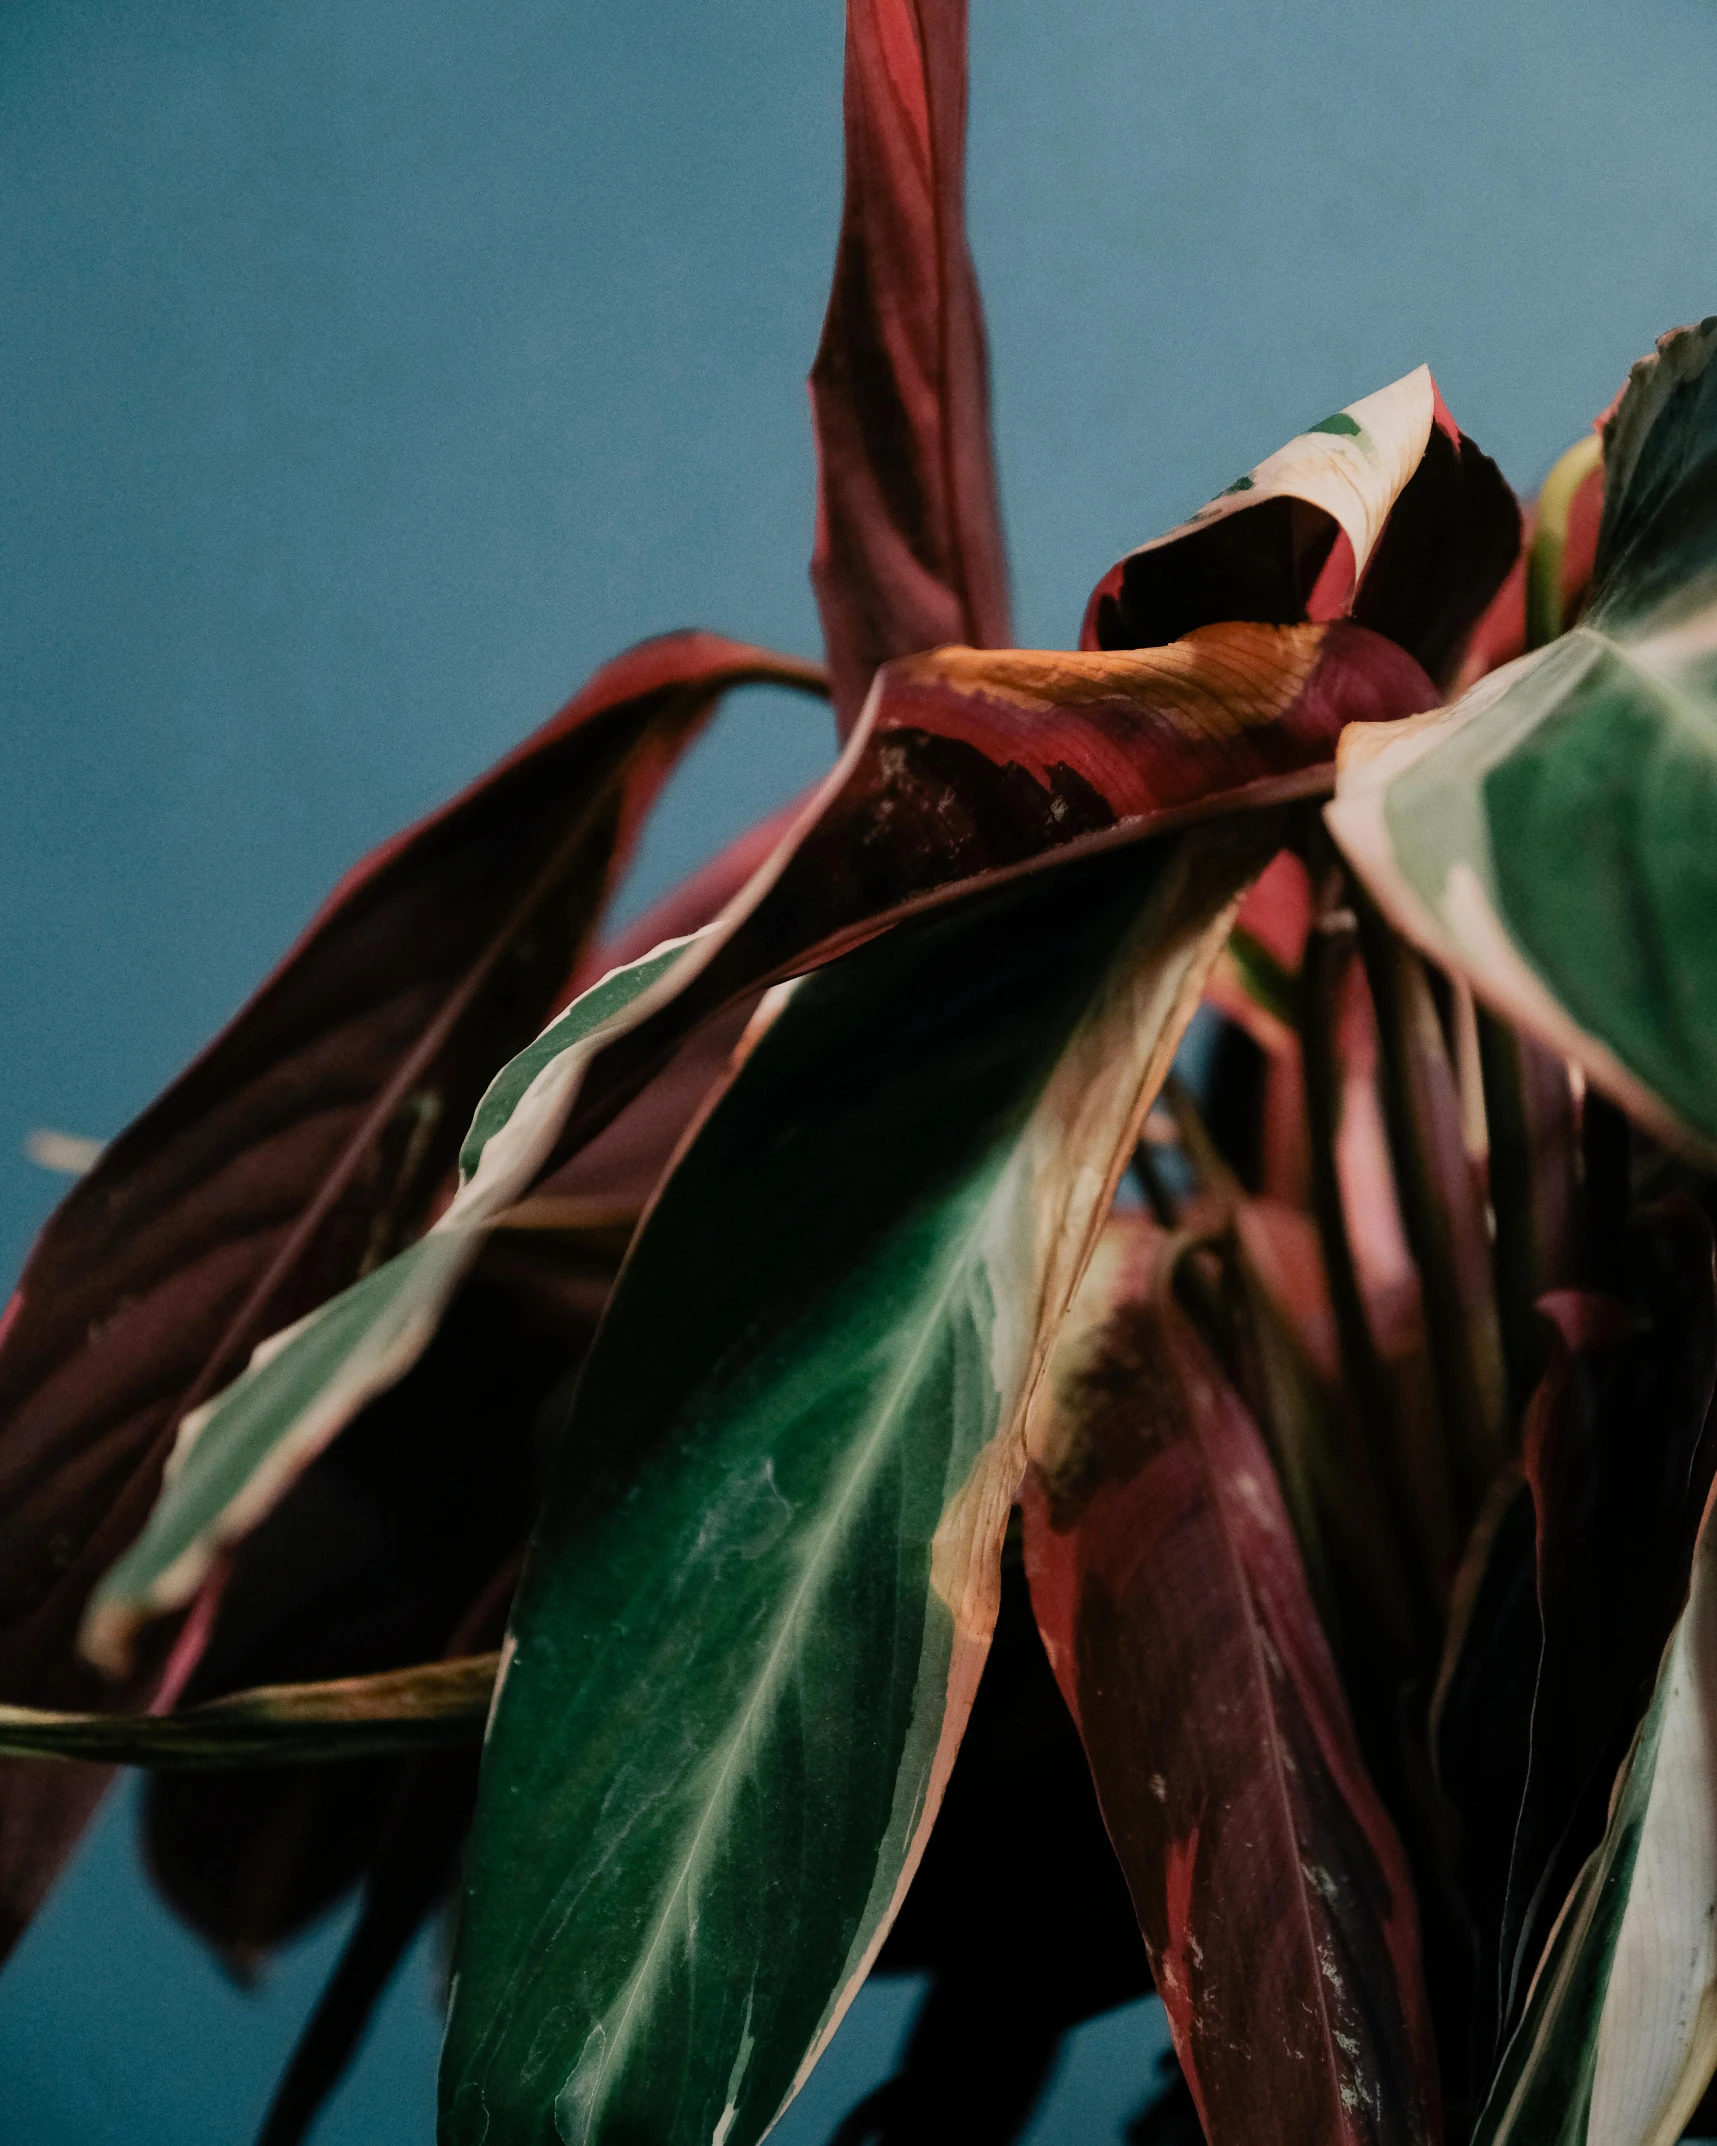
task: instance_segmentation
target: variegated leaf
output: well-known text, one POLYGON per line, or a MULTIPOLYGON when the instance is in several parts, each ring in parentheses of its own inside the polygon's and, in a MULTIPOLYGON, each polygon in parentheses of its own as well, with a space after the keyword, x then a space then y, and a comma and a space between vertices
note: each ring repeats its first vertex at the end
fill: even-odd
POLYGON ((1652 1698, 1616 1784, 1605 1832, 1564 1905, 1474 2135, 1474 2146, 1675 2146, 1717 2062, 1717 1538, 1707 1505, 1688 1600, 1665 1650, 1652 1698))
POLYGON ((1083 645, 1108 648, 1157 644, 1221 618, 1282 622, 1353 617, 1406 647, 1439 682, 1451 672, 1474 625, 1516 561, 1520 524, 1517 503, 1495 466, 1454 426, 1427 368, 1423 367, 1298 435, 1180 527, 1128 554, 1099 584, 1088 604, 1083 645))
POLYGON ((1392 644, 1355 626, 1242 627, 1212 628, 1168 649, 1100 655, 945 650, 886 667, 841 762, 772 855, 711 925, 606 977, 493 1080, 463 1150, 460 1195, 420 1242, 262 1350, 250 1371, 187 1424, 172 1478, 145 1532, 93 1600, 83 1639, 93 1659, 122 1668, 142 1620, 188 1599, 220 1544, 241 1535, 365 1402, 410 1368, 496 1219, 611 1118, 701 1022, 770 981, 840 954, 926 901, 947 900, 1001 870, 1027 867, 1079 836, 1140 834, 1225 782, 1236 805, 1272 777, 1313 769, 1344 720, 1373 718, 1426 690, 1422 672, 1392 644))
POLYGON ((497 1218, 518 1201, 542 1167, 585 1065, 606 1034, 668 980, 690 941, 672 941, 593 986, 495 1077, 479 1106, 460 1155, 461 1185, 452 1203, 418 1242, 260 1347, 237 1382, 184 1419, 165 1471, 162 1493, 142 1532, 92 1594, 79 1641, 87 1658, 116 1676, 128 1669, 139 1625, 192 1599, 221 1548, 249 1531, 318 1452, 368 1401, 400 1379, 425 1349, 456 1286, 469 1270, 497 1218))
POLYGON ((1479 997, 1568 1059, 1664 1139, 1709 1150, 1717 1143, 1717 859, 1717 525, 1711 482, 1717 451, 1717 319, 1663 338, 1656 355, 1640 363, 1606 428, 1603 519, 1588 609, 1565 636, 1487 678, 1453 706, 1389 732, 1349 736, 1329 823, 1355 869, 1399 929, 1469 981, 1479 997))
POLYGON ((758 1039, 646 1220, 584 1375, 515 1618, 485 1762, 443 2069, 443 2138, 452 2146, 545 2139, 752 2146, 810 2069, 874 1958, 922 1851, 970 1705, 996 1613, 1002 1533, 1024 1461, 1023 1412, 1149 1103, 1221 941, 1235 894, 1280 838, 1262 818, 1072 859, 908 924, 797 985, 758 1039))
MULTIPOLYGON (((821 691, 817 667, 711 635, 687 632, 645 644, 606 665, 554 719, 451 805, 382 847, 348 876, 273 975, 201 1057, 103 1154, 45 1227, 0 1326, 0 1696, 21 1703, 79 1708, 143 1701, 161 1667, 158 1655, 126 1693, 108 1691, 75 1656, 74 1638, 91 1586, 144 1522, 179 1418, 234 1377, 260 1339, 317 1305, 416 1236, 451 1170, 461 1133, 493 1067, 535 1033, 558 1002, 657 789, 727 687, 758 678, 821 691)), ((99 1795, 103 1776, 92 1770, 55 1781, 0 1761, 0 1953, 23 1926, 99 1795)))
POLYGON ((1529 1409, 1523 1435, 1524 1465, 1535 1508, 1541 1644, 1531 1716, 1530 1760, 1516 1817, 1503 1915, 1498 2020, 1512 2027, 1558 1911, 1602 1827, 1616 1773, 1649 1694, 1652 1675, 1685 1592, 1695 1530, 1717 1462, 1717 1282, 1710 1225, 1690 1202, 1678 1199, 1644 1220, 1633 1231, 1631 1302, 1571 1290, 1546 1296, 1542 1307, 1553 1333, 1549 1367, 1529 1409))

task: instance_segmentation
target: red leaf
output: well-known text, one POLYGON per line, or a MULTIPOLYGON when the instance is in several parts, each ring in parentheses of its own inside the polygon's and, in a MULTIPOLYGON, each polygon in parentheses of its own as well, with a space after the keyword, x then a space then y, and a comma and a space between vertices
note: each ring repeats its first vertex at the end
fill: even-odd
POLYGON ((1366 1775, 1261 1435, 1171 1291, 1162 1235, 1140 1222, 1115 1232, 1099 1253, 1032 1435, 1034 1463, 1025 1494, 1027 1569, 1044 1642, 1082 1734, 1101 1805, 1134 1899, 1181 2060, 1212 2146, 1267 2137, 1294 2146, 1433 2139, 1438 2129, 1438 2093, 1410 1879, 1397 1839, 1366 1775))
POLYGON ((846 187, 831 299, 810 383, 819 465, 818 519, 811 572, 823 621, 840 732, 851 732, 878 666, 892 658, 953 642, 998 648, 1010 644, 1005 555, 991 454, 986 348, 980 296, 965 236, 966 0, 849 0, 845 89, 846 187))
MULTIPOLYGON (((99 1683, 72 1659, 72 1639, 89 1586, 139 1528, 156 1491, 167 1440, 181 1414, 238 1370, 256 1341, 325 1299, 421 1227, 489 1075, 543 1025, 664 777, 727 686, 761 678, 821 690, 815 667, 703 633, 650 641, 604 668, 558 716, 460 799, 378 851, 341 884, 297 946, 225 1032, 107 1152, 51 1219, 29 1260, 0 1345, 0 1692, 13 1701, 78 1707, 136 1700, 99 1683)), ((0 1767, 0 1951, 28 1918, 101 1791, 100 1773, 0 1767)))
POLYGON ((1081 837, 1099 835, 1174 809, 1201 810, 1247 785, 1324 766, 1347 722, 1395 718, 1427 704, 1429 684, 1413 660, 1384 638, 1347 624, 1278 628, 1241 624, 1213 627, 1167 648, 1114 654, 944 649, 886 666, 863 724, 787 844, 736 904, 712 958, 670 1003, 594 1057, 559 1147, 563 1158, 584 1144, 709 1014, 768 983, 827 960, 884 927, 904 905, 952 897, 998 870, 1027 867, 1081 837))

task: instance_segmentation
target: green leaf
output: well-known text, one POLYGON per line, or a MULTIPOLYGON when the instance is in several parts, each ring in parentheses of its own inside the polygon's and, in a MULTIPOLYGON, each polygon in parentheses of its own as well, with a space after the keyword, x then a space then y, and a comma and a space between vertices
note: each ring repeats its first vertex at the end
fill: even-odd
POLYGON ((443 2069, 443 2137, 453 2146, 549 2140, 752 2146, 810 2070, 875 1956, 923 1849, 970 1705, 996 1613, 1003 1528, 1024 1462, 1023 1413, 1157 1084, 1225 933, 1235 896, 1281 836, 1257 821, 1060 862, 897 931, 798 984, 754 1047, 646 1221, 585 1371, 516 1614, 484 1767, 443 2069))
POLYGON ((1534 1032, 1665 1139, 1710 1149, 1717 1131, 1717 753, 1717 319, 1667 337, 1635 373, 1605 433, 1604 515, 1589 607, 1569 634, 1487 678, 1451 708, 1384 732, 1347 733, 1330 824, 1350 861, 1394 923, 1507 1018, 1534 1032))
POLYGON ((319 1763, 429 1750, 476 1740, 490 1707, 499 1656, 491 1653, 341 1680, 259 1687, 170 1713, 130 1715, 66 1712, 0 1705, 0 1753, 14 1757, 192 1769, 319 1763))

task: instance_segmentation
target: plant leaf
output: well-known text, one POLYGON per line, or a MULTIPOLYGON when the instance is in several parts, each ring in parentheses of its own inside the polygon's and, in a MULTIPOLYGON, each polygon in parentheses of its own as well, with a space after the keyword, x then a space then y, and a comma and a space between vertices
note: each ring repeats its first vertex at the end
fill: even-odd
POLYGON ((1697 2105, 1717 2059, 1717 1784, 1713 1780, 1713 1692, 1717 1690, 1717 1560, 1708 1502, 1695 1554, 1689 1596, 1663 1654, 1652 1697, 1616 1782, 1605 1831, 1566 1900, 1474 2134, 1474 2146, 1674 2146, 1697 2105))
POLYGON ((1676 1200, 1636 1231, 1637 1310, 1591 1293, 1563 1291, 1543 1300, 1554 1331, 1549 1365, 1523 1428, 1524 1464, 1535 1507, 1542 1642, 1531 1719, 1531 1755, 1517 1819, 1501 1931, 1500 2018, 1512 2028, 1562 1902, 1602 1832, 1612 1784, 1649 1696, 1652 1678, 1685 1593, 1695 1532, 1717 1462, 1717 1426, 1710 1421, 1717 1384, 1717 1282, 1710 1225, 1689 1201, 1676 1200))
POLYGON ((1221 624, 1166 648, 1108 653, 942 649, 885 666, 861 723, 814 805, 734 905, 725 928, 671 999, 597 1054, 567 1122, 560 1153, 580 1145, 646 1082, 692 1026, 760 984, 789 976, 876 931, 898 905, 950 896, 991 870, 1021 865, 1071 841, 1175 808, 1201 809, 1214 792, 1316 765, 1344 723, 1378 721, 1421 702, 1430 689, 1421 669, 1389 641, 1353 626, 1275 628, 1221 624))
POLYGON ((1708 927, 1717 899, 1717 753, 1711 649, 1717 644, 1717 520, 1710 481, 1717 450, 1717 320, 1667 336, 1635 372, 1606 430, 1603 519, 1589 608, 1563 638, 1487 678, 1454 705, 1391 734, 1355 735, 1345 744, 1330 828, 1391 921, 1506 1018, 1531 1031, 1665 1140, 1708 1150, 1717 1142, 1717 944, 1708 927))
POLYGON ((1268 817, 1067 860, 901 928, 799 984, 753 1047, 647 1218, 591 1356, 517 1607, 483 1772, 443 2071, 444 2140, 651 2140, 751 2146, 808 2072, 874 1958, 924 1845, 970 1705, 996 1613, 1002 1534, 1022 1466, 1024 1405, 1240 890, 1281 839, 1268 817))
POLYGON ((1488 1188, 1495 1225, 1494 1263, 1499 1326, 1509 1378, 1511 1416, 1520 1421, 1542 1369, 1542 1340, 1535 1308, 1542 1294, 1574 1283, 1578 1185, 1575 1166, 1579 1147, 1569 1067, 1532 1038, 1481 1010, 1477 1018, 1488 1146, 1488 1188))
MULTIPOLYGON (((558 716, 458 801, 384 847, 345 879, 297 946, 234 1022, 78 1183, 40 1236, 0 1333, 0 1693, 19 1702, 90 1707, 115 1702, 73 1657, 72 1641, 91 1585, 145 1519, 178 1416, 231 1378, 261 1337, 304 1313, 416 1234, 445 1175, 484 1079, 550 1012, 654 793, 725 687, 755 678, 820 689, 815 667, 695 632, 648 643, 603 669, 558 716)), ((0 1952, 22 1927, 101 1791, 101 1776, 60 1777, 50 1793, 39 1773, 0 1766, 0 1952)), ((142 1698, 151 1670, 123 1697, 142 1698)))
POLYGON ((1032 1421, 1025 1507, 1028 1576, 1050 1659, 1080 1726, 1101 1805, 1130 1887, 1183 2067, 1211 2146, 1268 2138, 1326 2146, 1332 2141, 1431 2140, 1438 2132, 1436 2075, 1409 1872, 1387 1817, 1367 1779, 1266 1451, 1243 1405, 1169 1290, 1173 1241, 1132 1217, 1113 1226, 1093 1266, 1032 1421))
POLYGON ((1084 646, 1110 648, 1158 644, 1219 619, 1243 618, 1279 623, 1351 616, 1397 641, 1439 682, 1450 674, 1475 623, 1515 562, 1521 533, 1518 505, 1496 468, 1453 424, 1427 368, 1421 368, 1296 437, 1178 528, 1127 555, 1096 587, 1085 615, 1084 646))
POLYGON ((817 528, 811 571, 823 623, 841 735, 852 731, 877 669, 889 659, 945 644, 1010 645, 1006 560, 991 451, 986 344, 980 295, 965 236, 966 0, 848 0, 845 71, 845 196, 830 305, 809 381, 819 468, 817 528))
MULTIPOLYGON (((613 1258, 582 1258, 559 1231, 497 1232, 415 1370, 366 1410, 229 1559, 205 1649, 177 1704, 186 1706, 245 1686, 347 1677, 497 1645, 541 1492, 548 1449, 565 1409, 563 1399, 612 1282, 613 1258), (461 1637, 472 1602, 496 1583, 508 1586, 491 1630, 461 1637)), ((145 1867, 172 1909, 230 1961, 250 1970, 363 1876, 385 1826, 399 1764, 380 1761, 360 1766, 271 1768, 216 1778, 186 1771, 149 1777, 140 1814, 145 1867)))
POLYGON ((344 1680, 256 1688, 176 1712, 132 1715, 71 1712, 0 1706, 0 1750, 15 1757, 38 1760, 91 1759, 110 1764, 203 1769, 343 1760, 428 1749, 475 1740, 488 1713, 499 1657, 489 1654, 344 1680))
POLYGON ((427 1347, 454 1291, 473 1265, 492 1226, 514 1205, 543 1166, 570 1093, 607 1028, 628 1018, 634 1004, 674 970, 687 941, 668 945, 604 978, 496 1075, 480 1103, 460 1155, 461 1181, 453 1202, 419 1241, 258 1348, 238 1381, 183 1420, 165 1471, 162 1493, 141 1533, 91 1595, 79 1640, 86 1657, 116 1677, 129 1671, 137 1631, 146 1618, 182 1606, 194 1596, 223 1548, 250 1531, 312 1460, 362 1407, 400 1379, 427 1347))
POLYGON ((92 1659, 122 1670, 144 1620, 187 1601, 222 1546, 239 1538, 363 1404, 409 1369, 491 1228, 526 1192, 606 1122, 602 1113, 638 1091, 691 1030, 737 998, 852 948, 927 900, 946 900, 1006 869, 1026 868, 1083 832, 1139 838, 1208 784, 1306 768, 1345 718, 1409 700, 1425 683, 1412 661, 1379 636, 1343 626, 1213 628, 1170 649, 1095 656, 944 650, 887 667, 862 726, 803 820, 716 921, 604 978, 493 1079, 460 1155, 464 1182, 452 1204, 419 1243, 268 1345, 235 1385, 187 1423, 176 1469, 143 1533, 93 1597, 81 1640, 92 1659))
POLYGON ((960 2136, 979 2146, 1006 2146, 1022 2135, 1068 2029, 1151 1993, 1150 1965, 1098 1807, 1076 1730, 1058 1690, 1033 1619, 1017 1528, 1010 1517, 995 1633, 946 1795, 922 1861, 872 1974, 924 1971, 934 1976, 893 2077, 849 2114, 836 2138, 846 2146, 960 2136))

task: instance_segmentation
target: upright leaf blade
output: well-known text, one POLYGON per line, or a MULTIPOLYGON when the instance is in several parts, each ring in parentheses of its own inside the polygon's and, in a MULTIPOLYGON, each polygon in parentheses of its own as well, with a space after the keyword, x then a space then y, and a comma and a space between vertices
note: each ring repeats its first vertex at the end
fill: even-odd
POLYGON ((1279 836, 1257 824, 1069 861, 902 929, 800 984, 750 1054, 646 1222, 585 1375, 519 1606, 484 1768, 443 2074, 444 2139, 703 2142, 747 2146, 764 2132, 828 2039, 886 1933, 934 1817, 989 1641, 1004 1525, 1023 1461, 1022 1411, 1149 1101, 1220 942, 1232 897, 1279 836))
POLYGON ((1131 1888, 1187 2079, 1212 2146, 1267 2137, 1295 2142, 1434 2139, 1438 2129, 1436 2077, 1410 1879, 1391 1826, 1366 1777, 1261 1436, 1169 1290, 1171 1266, 1160 1232, 1117 1223, 1094 1264, 1033 1423, 1026 1507, 1028 1574, 1050 1658, 1080 1725, 1101 1803, 1131 1888))
POLYGON ((846 189, 831 300, 810 383, 819 468, 818 519, 812 566, 843 737, 853 729, 876 670, 891 658, 950 643, 1002 648, 1010 644, 1006 562, 991 452, 987 361, 981 301, 965 235, 966 0, 848 0, 845 81, 846 189))

